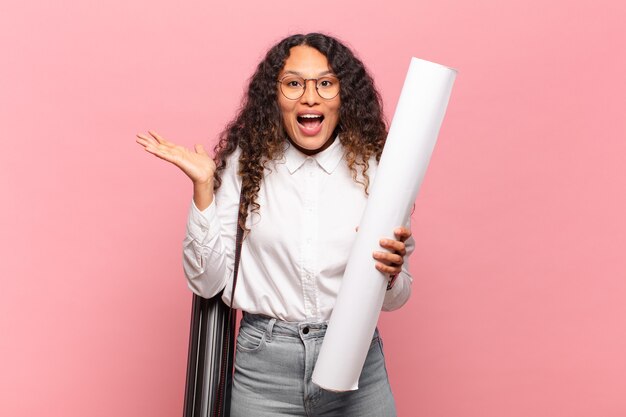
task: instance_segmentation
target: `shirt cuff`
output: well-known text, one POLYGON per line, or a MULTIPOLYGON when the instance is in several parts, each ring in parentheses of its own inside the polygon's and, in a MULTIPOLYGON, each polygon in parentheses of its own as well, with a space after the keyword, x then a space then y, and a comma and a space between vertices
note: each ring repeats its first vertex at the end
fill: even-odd
POLYGON ((403 270, 398 276, 395 281, 394 286, 390 290, 386 291, 382 311, 393 311, 403 306, 409 298, 411 289, 410 277, 406 275, 403 270))
POLYGON ((198 209, 193 200, 192 200, 189 212, 187 226, 187 233, 190 238, 205 246, 219 231, 219 225, 216 212, 215 200, 213 200, 207 208, 202 211, 198 209))

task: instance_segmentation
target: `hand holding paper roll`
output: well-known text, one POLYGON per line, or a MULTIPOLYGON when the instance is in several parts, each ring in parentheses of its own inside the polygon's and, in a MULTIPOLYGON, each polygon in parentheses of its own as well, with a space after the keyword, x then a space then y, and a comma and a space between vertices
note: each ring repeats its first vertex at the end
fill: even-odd
POLYGON ((373 254, 373 258, 377 260, 375 267, 382 273, 390 276, 390 278, 400 273, 404 262, 404 258, 406 255, 406 247, 404 242, 411 236, 411 231, 405 227, 399 227, 394 230, 395 239, 383 238, 379 242, 381 247, 388 250, 388 252, 375 251, 373 254))
POLYGON ((441 126, 456 75, 455 70, 428 61, 412 58, 410 65, 371 190, 355 243, 352 249, 329 325, 312 377, 313 382, 325 389, 333 391, 346 391, 358 389, 358 382, 383 301, 386 287, 385 280, 380 278, 383 272, 372 267, 371 253, 377 250, 380 236, 384 236, 397 225, 404 224, 409 215, 423 179, 441 126))

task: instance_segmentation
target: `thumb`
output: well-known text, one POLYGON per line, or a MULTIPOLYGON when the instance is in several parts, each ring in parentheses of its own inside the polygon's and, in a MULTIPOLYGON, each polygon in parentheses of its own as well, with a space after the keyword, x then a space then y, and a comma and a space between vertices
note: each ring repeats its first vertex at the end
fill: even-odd
POLYGON ((196 144, 195 143, 194 148, 196 152, 197 153, 201 155, 207 155, 207 154, 202 144, 196 144))

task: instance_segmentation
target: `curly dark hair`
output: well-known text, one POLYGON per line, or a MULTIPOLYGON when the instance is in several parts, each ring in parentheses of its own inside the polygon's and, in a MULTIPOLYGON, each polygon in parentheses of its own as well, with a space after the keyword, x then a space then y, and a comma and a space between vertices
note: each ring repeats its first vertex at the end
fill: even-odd
POLYGON ((387 134, 387 125, 383 114, 381 97, 365 67, 349 48, 333 37, 318 32, 304 35, 300 34, 287 37, 271 48, 258 66, 249 83, 248 89, 238 113, 221 134, 215 149, 216 168, 215 175, 215 191, 221 186, 221 173, 225 169, 227 157, 239 147, 240 151, 238 172, 242 179, 243 200, 239 208, 242 229, 246 230, 245 223, 249 209, 258 213, 260 206, 256 200, 267 162, 282 158, 287 138, 278 101, 277 78, 289 56, 291 47, 303 45, 315 48, 327 58, 330 68, 340 81, 340 99, 339 120, 335 133, 346 150, 345 159, 355 181, 362 184, 367 195, 369 183, 368 169, 370 157, 375 156, 379 161, 387 134), (362 180, 358 178, 357 167, 361 170, 362 180))

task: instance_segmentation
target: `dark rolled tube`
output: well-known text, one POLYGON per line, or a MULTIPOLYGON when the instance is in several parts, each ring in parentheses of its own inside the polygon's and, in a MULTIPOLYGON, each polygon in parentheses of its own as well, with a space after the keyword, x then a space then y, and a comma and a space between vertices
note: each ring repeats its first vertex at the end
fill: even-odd
POLYGON ((221 293, 207 300, 197 295, 193 296, 186 382, 183 417, 228 417, 230 410, 230 397, 232 382, 234 351, 235 312, 222 302, 221 293))

